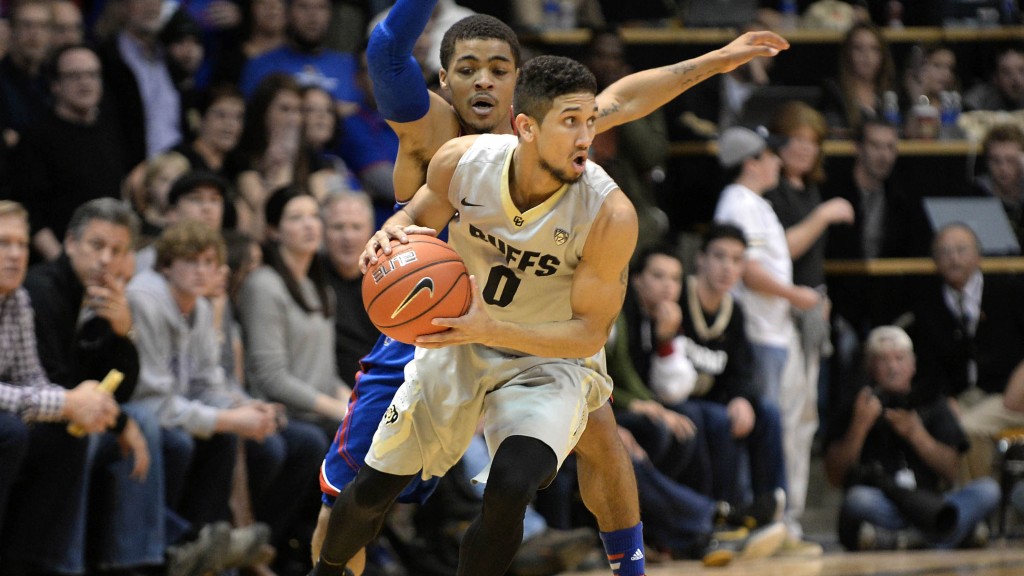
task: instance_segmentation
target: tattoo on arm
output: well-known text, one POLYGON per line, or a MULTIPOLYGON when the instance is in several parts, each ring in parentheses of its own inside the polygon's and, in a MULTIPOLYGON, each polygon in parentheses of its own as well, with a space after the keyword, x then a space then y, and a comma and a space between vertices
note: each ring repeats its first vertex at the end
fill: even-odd
POLYGON ((602 118, 618 112, 620 111, 620 107, 618 103, 614 103, 609 106, 600 110, 598 114, 598 118, 602 118))

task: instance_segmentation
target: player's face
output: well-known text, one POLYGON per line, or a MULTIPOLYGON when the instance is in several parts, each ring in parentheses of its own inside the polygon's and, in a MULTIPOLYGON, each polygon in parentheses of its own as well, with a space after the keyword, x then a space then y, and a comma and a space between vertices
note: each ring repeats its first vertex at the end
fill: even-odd
POLYGON ((331 203, 324 216, 325 239, 327 251, 333 263, 337 266, 344 269, 353 269, 358 267, 359 258, 374 230, 373 216, 368 206, 359 201, 353 200, 341 200, 331 203))
POLYGON ((317 201, 311 196, 301 196, 292 199, 286 204, 279 224, 276 230, 276 235, 283 249, 296 254, 307 255, 315 253, 319 248, 322 241, 322 224, 320 219, 317 201))
POLYGON ((589 150, 596 132, 597 107, 595 95, 588 92, 563 95, 555 98, 550 109, 537 129, 536 144, 540 158, 541 166, 556 179, 563 183, 572 183, 578 181, 584 173, 589 150))
POLYGON ((911 382, 916 370, 916 363, 913 353, 909 350, 894 348, 884 348, 872 355, 872 376, 878 385, 887 392, 898 394, 908 394, 911 390, 911 382))
POLYGON ((660 254, 654 254, 649 257, 644 268, 633 280, 633 286, 645 307, 651 309, 664 302, 678 302, 681 294, 683 278, 683 270, 681 262, 675 258, 660 254))
POLYGON ((954 227, 945 231, 936 239, 933 249, 933 255, 938 271, 946 283, 958 290, 963 288, 980 266, 980 255, 974 237, 968 231, 958 227, 954 227))
POLYGON ((511 121, 509 116, 517 74, 511 49, 506 42, 496 39, 470 39, 457 41, 451 62, 439 74, 442 89, 448 91, 455 111, 465 129, 474 134, 511 132, 511 121))
POLYGON ((731 290, 742 276, 745 266, 745 249, 743 243, 733 238, 721 238, 711 242, 707 247, 706 252, 698 254, 697 259, 698 273, 705 285, 710 287, 716 294, 723 294, 731 290))
POLYGON ((222 225, 224 209, 224 198, 216 188, 210 185, 200 185, 190 192, 179 197, 175 209, 174 218, 175 222, 194 221, 201 222, 214 230, 220 230, 222 225))
POLYGON ((23 282, 27 268, 29 252, 29 230, 27 222, 22 218, 14 215, 0 216, 0 296, 6 296, 18 288, 23 282))
POLYGON ((162 271, 170 285, 171 291, 177 299, 192 300, 209 293, 211 285, 218 279, 220 264, 216 249, 211 247, 194 256, 185 258, 177 258, 162 271))
POLYGON ((78 279, 86 286, 95 286, 102 285, 106 276, 116 276, 123 268, 123 264, 130 250, 131 244, 131 235, 128 228, 111 222, 99 220, 91 220, 86 225, 79 238, 69 235, 65 242, 65 250, 78 279))
POLYGON ((221 153, 226 153, 234 149, 240 138, 244 124, 244 114, 245 108, 244 101, 238 98, 228 97, 219 99, 208 108, 199 129, 199 139, 221 153))

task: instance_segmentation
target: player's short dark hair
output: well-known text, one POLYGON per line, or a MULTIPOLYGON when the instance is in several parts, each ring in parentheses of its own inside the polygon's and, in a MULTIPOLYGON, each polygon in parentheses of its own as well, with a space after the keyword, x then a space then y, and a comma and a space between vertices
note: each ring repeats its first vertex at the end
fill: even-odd
POLYGON ((559 56, 544 55, 533 58, 522 67, 515 89, 513 103, 514 115, 525 114, 539 121, 547 114, 555 98, 567 94, 586 92, 593 94, 597 94, 597 84, 594 75, 582 64, 570 58, 559 56))
POLYGON ((630 274, 633 276, 643 273, 650 261, 655 256, 666 256, 681 262, 683 261, 677 249, 672 245, 666 242, 657 242, 643 248, 634 255, 630 269, 630 274))
POLYGON ((440 51, 440 63, 446 70, 450 64, 455 52, 455 46, 458 41, 478 39, 488 40, 492 39, 502 41, 508 44, 512 53, 514 66, 518 69, 521 65, 521 49, 517 35, 508 25, 495 17, 483 14, 475 14, 462 19, 453 24, 443 35, 440 51))
POLYGON ((734 224, 718 222, 713 222, 709 227, 702 237, 700 252, 706 254, 707 250, 711 243, 721 239, 732 239, 738 241, 746 248, 748 245, 745 235, 742 229, 734 224))

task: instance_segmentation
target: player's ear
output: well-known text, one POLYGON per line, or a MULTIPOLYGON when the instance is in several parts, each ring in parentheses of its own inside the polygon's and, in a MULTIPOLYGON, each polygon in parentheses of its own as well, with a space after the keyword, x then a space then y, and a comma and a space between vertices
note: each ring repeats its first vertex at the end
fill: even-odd
POLYGON ((537 126, 533 119, 524 113, 519 113, 515 118, 513 122, 517 133, 524 141, 532 141, 536 137, 535 133, 537 126))
POLYGON ((442 89, 449 90, 447 80, 447 73, 445 69, 441 68, 438 72, 439 84, 442 89))

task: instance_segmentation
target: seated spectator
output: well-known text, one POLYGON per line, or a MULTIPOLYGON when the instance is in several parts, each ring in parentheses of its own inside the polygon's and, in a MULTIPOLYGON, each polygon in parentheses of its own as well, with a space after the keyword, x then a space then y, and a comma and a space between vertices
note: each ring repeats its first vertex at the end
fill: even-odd
POLYGON ((359 258, 371 236, 376 230, 374 210, 369 197, 361 192, 329 194, 322 207, 325 252, 327 257, 327 278, 333 289, 337 305, 335 324, 335 356, 339 375, 354 382, 356 372, 360 371, 360 361, 372 348, 381 334, 369 319, 362 302, 362 273, 359 268, 359 258))
POLYGON ((111 395, 97 389, 98 381, 86 379, 69 389, 51 383, 41 366, 36 348, 33 315, 28 294, 22 286, 28 264, 29 244, 28 214, 18 203, 0 200, 0 341, 5 342, 0 357, 0 458, 0 527, 6 522, 18 529, 1 531, 0 550, 4 571, 19 572, 67 570, 84 571, 81 554, 84 544, 80 530, 84 517, 83 501, 87 485, 85 476, 88 438, 68 435, 64 421, 83 427, 85 433, 103 432, 115 424, 119 412, 117 404, 111 395), (46 496, 30 502, 21 497, 11 500, 12 495, 21 494, 26 485, 46 496), (77 564, 61 565, 68 556, 78 553, 77 564))
POLYGON ((978 191, 987 196, 993 196, 1000 199, 1012 227, 1020 243, 1024 248, 1024 133, 1018 125, 1009 123, 993 126, 986 135, 981 146, 985 162, 986 173, 978 177, 975 182, 978 191))
MULTIPOLYGON (((926 254, 931 231, 919 201, 914 200, 897 185, 892 177, 898 157, 898 136, 896 127, 877 119, 869 119, 856 131, 856 155, 851 171, 831 174, 822 191, 825 199, 842 198, 854 207, 854 221, 832 226, 828 233, 825 250, 826 257, 832 259, 863 259, 917 256, 926 254)), ((855 333, 857 342, 861 341, 873 326, 890 321, 902 310, 901 293, 890 285, 885 298, 875 298, 871 294, 878 294, 873 282, 866 278, 850 277, 829 280, 829 289, 835 312, 855 333)))
POLYGON ((609 374, 617 384, 614 408, 617 422, 635 437, 656 467, 674 481, 687 484, 701 493, 710 494, 712 485, 705 473, 710 465, 705 438, 697 434, 699 429, 703 435, 703 422, 699 420, 699 411, 686 409, 678 402, 679 412, 664 405, 655 397, 650 388, 659 384, 655 379, 669 381, 664 384, 691 390, 696 376, 693 367, 684 356, 666 354, 681 329, 682 313, 678 304, 682 279, 682 266, 668 248, 653 247, 640 253, 637 264, 631 268, 632 276, 624 305, 605 346, 609 374))
POLYGON ((286 8, 287 26, 287 44, 251 59, 246 63, 240 82, 240 87, 247 100, 252 100, 260 84, 271 74, 282 74, 292 77, 300 85, 317 85, 330 92, 335 101, 339 116, 344 117, 351 113, 361 98, 354 84, 356 63, 352 54, 339 52, 326 48, 325 44, 331 16, 331 6, 329 0, 296 0, 288 3, 286 8))
POLYGON ((1016 47, 1009 47, 998 53, 995 59, 995 66, 991 77, 988 81, 975 85, 965 93, 963 101, 966 110, 993 110, 1012 111, 1024 108, 1024 51, 1016 47))
POLYGON ((850 137, 866 119, 881 116, 882 110, 881 106, 883 93, 893 88, 895 70, 891 53, 880 29, 869 23, 856 24, 848 30, 840 47, 837 77, 826 79, 823 86, 824 92, 820 107, 833 134, 842 137, 850 137))
POLYGON ((285 31, 287 23, 286 16, 286 3, 282 0, 253 0, 242 10, 239 37, 239 41, 229 43, 223 46, 217 62, 213 78, 214 84, 223 84, 238 85, 243 71, 248 61, 282 46, 286 40, 285 31))
POLYGON ((939 395, 925 401, 911 392, 916 366, 913 344, 906 332, 895 326, 881 326, 872 331, 865 345, 867 382, 857 393, 852 405, 843 410, 844 417, 830 431, 826 459, 828 477, 832 485, 845 488, 838 529, 840 542, 849 550, 871 550, 905 548, 915 539, 930 547, 947 548, 988 543, 986 519, 998 505, 1001 491, 992 478, 978 479, 957 490, 949 490, 958 479, 960 455, 967 449, 968 442, 945 398, 939 395))
POLYGON ((194 139, 175 146, 172 150, 185 156, 194 170, 203 170, 217 174, 231 180, 241 168, 232 165, 232 153, 238 144, 242 135, 245 116, 245 103, 240 92, 233 85, 219 84, 210 89, 199 103, 196 112, 198 116, 194 139))
POLYGON ((975 232, 964 223, 946 225, 936 233, 933 252, 938 278, 915 297, 914 320, 910 328, 919 357, 920 380, 918 392, 929 397, 937 395, 951 398, 963 428, 971 443, 965 470, 969 478, 978 478, 992 474, 993 436, 1002 429, 1013 426, 1024 426, 1024 414, 1007 410, 1003 405, 1003 395, 1013 371, 1024 359, 1024 305, 1020 302, 1021 286, 1015 278, 983 274, 980 269, 981 248, 975 232))
MULTIPOLYGON (((195 127, 190 122, 201 102, 203 90, 199 83, 201 70, 207 58, 203 42, 202 31, 198 23, 190 16, 186 8, 178 8, 161 28, 159 36, 160 42, 167 48, 167 65, 173 84, 179 95, 180 101, 182 137, 181 142, 189 141, 193 135, 195 127)), ((217 0, 229 4, 228 0, 217 0)))
POLYGON ((88 47, 78 45, 62 47, 51 57, 53 109, 27 130, 13 160, 20 168, 14 172, 14 188, 30 211, 33 222, 33 249, 47 261, 59 257, 68 222, 74 208, 93 198, 118 197, 122 180, 130 168, 127 159, 129 153, 121 134, 118 118, 109 109, 101 109, 100 105, 104 90, 99 56, 88 47))
POLYGON ((192 170, 187 158, 178 152, 170 151, 159 155, 146 162, 140 185, 136 191, 127 186, 126 192, 133 207, 142 220, 140 232, 142 242, 147 244, 156 238, 167 224, 166 219, 169 210, 168 199, 170 189, 177 180, 192 170))
MULTIPOLYGON (((167 209, 164 215, 165 223, 171 224, 195 221, 202 223, 219 234, 222 229, 228 189, 228 183, 212 173, 200 171, 184 174, 173 183, 167 195, 167 209)), ((152 269, 156 261, 156 249, 154 243, 138 251, 135 260, 135 272, 152 269)))
MULTIPOLYGON (((303 142, 301 88, 290 76, 273 73, 261 82, 247 104, 245 125, 238 148, 239 163, 237 173, 228 175, 237 184, 238 196, 236 203, 239 229, 253 237, 262 240, 265 234, 264 205, 271 192, 280 188, 294 185, 306 187, 327 180, 313 176, 326 172, 333 173, 332 168, 303 142)), ((317 198, 326 195, 326 190, 317 190, 317 198)))
POLYGON ((930 104, 940 110, 942 92, 960 92, 960 84, 957 74, 957 60, 955 52, 947 46, 941 45, 923 47, 917 47, 913 49, 922 55, 918 69, 907 70, 904 80, 905 101, 911 103, 917 102, 918 96, 926 96, 930 104))
POLYGON ((334 329, 334 299, 318 252, 323 238, 318 202, 299 188, 282 188, 275 192, 266 203, 266 218, 270 239, 264 249, 264 265, 249 275, 239 295, 239 313, 245 336, 245 361, 248 384, 254 393, 271 401, 283 404, 290 419, 312 423, 320 427, 325 442, 332 438, 347 410, 349 388, 339 376, 335 362, 334 329))
MULTIPOLYGON (((223 242, 218 233, 198 222, 186 222, 168 227, 156 243, 156 269, 140 272, 128 286, 128 298, 132 307, 141 367, 139 384, 132 400, 157 412, 162 427, 167 504, 196 527, 229 520, 228 502, 239 439, 244 439, 249 482, 257 519, 271 524, 271 538, 280 542, 304 506, 303 492, 315 502, 315 470, 327 445, 315 429, 301 422, 287 422, 277 406, 248 397, 241 389, 227 389, 210 304, 204 297, 223 259, 223 242), (291 498, 273 498, 270 494, 293 494, 291 498)), ((231 561, 237 566, 261 560, 260 549, 268 537, 264 527, 261 538, 251 538, 244 553, 231 561)))
POLYGON ((3 137, 7 146, 13 148, 19 141, 25 130, 45 115, 51 99, 49 81, 44 66, 51 49, 53 16, 48 2, 44 0, 30 0, 14 3, 10 16, 10 44, 8 53, 0 62, 0 127, 4 128, 3 137))
MULTIPOLYGON (((712 458, 707 472, 713 480, 716 498, 737 504, 747 499, 740 489, 742 452, 747 452, 753 493, 758 497, 787 487, 780 416, 778 406, 765 400, 762 392, 754 388, 750 348, 745 329, 743 308, 729 293, 743 275, 746 238, 736 226, 713 224, 705 234, 697 259, 696 274, 686 277, 684 287, 680 279, 683 308, 682 338, 677 338, 673 350, 689 359, 697 373, 697 381, 686 402, 699 411, 712 458)), ((656 390, 665 401, 676 395, 671 389, 656 390)))
POLYGON ((330 94, 321 88, 314 86, 308 86, 301 89, 303 128, 303 144, 311 149, 329 169, 321 170, 311 176, 310 185, 313 190, 324 195, 317 198, 322 203, 325 199, 327 194, 331 192, 351 190, 359 190, 359 182, 343 160, 335 152, 339 122, 330 94))

